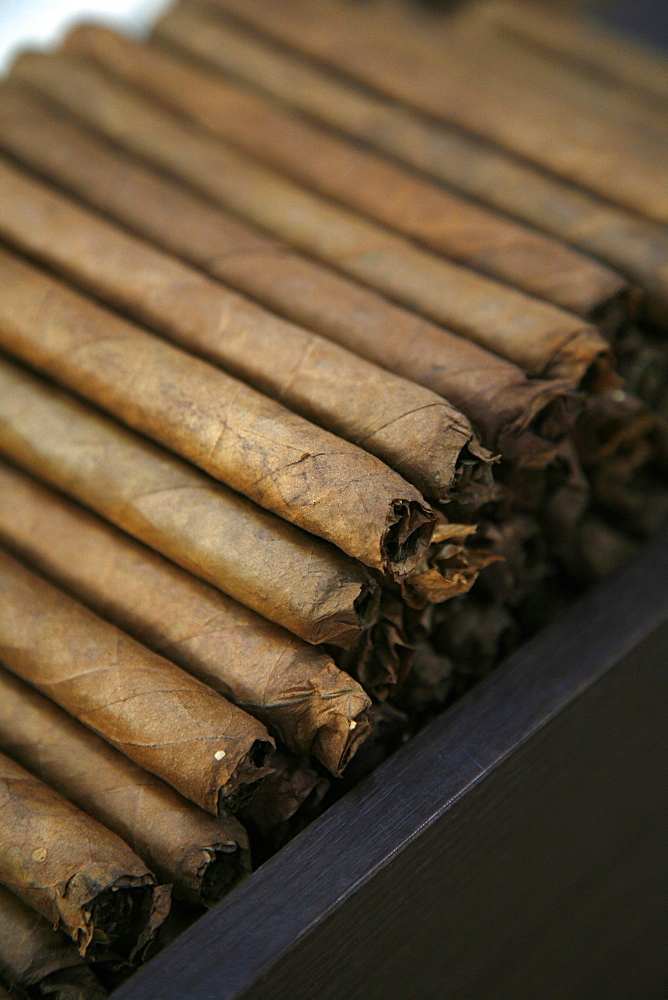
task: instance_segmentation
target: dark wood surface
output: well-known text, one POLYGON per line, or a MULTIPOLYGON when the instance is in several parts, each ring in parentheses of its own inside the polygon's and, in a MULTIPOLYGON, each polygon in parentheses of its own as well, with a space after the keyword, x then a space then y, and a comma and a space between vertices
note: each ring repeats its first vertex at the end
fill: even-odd
POLYGON ((362 1000, 417 1000, 421 998, 651 998, 668 996, 666 937, 668 929, 668 796, 665 712, 668 679, 668 535, 661 536, 622 574, 596 588, 365 780, 117 992, 116 1000, 362 1000))

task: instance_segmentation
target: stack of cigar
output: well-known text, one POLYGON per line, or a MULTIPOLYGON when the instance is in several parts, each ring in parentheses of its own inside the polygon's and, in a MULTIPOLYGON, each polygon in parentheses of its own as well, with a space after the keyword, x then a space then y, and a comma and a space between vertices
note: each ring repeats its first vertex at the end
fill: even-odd
POLYGON ((618 567, 668 516, 668 185, 668 74, 659 61, 549 8, 515 0, 479 0, 439 15, 398 0, 178 0, 144 43, 95 25, 77 26, 54 52, 20 54, 0 89, 0 980, 33 994, 94 1000, 201 909, 215 902, 327 804, 538 627, 574 592, 618 567))

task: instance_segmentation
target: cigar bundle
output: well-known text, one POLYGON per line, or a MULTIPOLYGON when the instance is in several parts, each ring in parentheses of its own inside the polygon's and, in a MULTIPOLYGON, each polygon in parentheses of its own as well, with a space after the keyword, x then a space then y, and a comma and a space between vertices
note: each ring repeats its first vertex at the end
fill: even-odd
POLYGON ((531 0, 474 0, 437 11, 396 0, 176 0, 142 42, 95 24, 77 26, 53 51, 21 53, 0 87, 0 826, 0 987, 95 1000, 205 908, 213 904, 589 585, 616 569, 668 518, 668 220, 664 181, 668 128, 660 61, 634 56, 592 27, 581 42, 574 14, 558 24, 531 0))

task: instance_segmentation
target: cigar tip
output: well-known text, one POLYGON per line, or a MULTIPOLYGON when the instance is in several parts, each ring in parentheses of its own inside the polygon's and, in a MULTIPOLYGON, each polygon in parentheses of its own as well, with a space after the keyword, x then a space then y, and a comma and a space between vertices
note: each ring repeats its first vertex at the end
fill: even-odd
POLYGON ((394 500, 391 506, 391 511, 388 517, 388 526, 382 539, 381 548, 384 558, 383 571, 395 578, 402 578, 413 568, 429 545, 436 521, 436 516, 429 506, 419 501, 394 500))

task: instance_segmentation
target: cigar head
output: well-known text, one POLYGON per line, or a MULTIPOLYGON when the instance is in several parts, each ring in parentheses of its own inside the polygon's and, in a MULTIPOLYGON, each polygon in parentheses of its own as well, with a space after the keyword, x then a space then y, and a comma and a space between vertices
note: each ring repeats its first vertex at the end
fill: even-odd
POLYGON ((425 504, 415 501, 396 500, 392 504, 387 527, 382 539, 381 546, 383 558, 383 572, 396 579, 402 578, 416 565, 429 545, 435 524, 435 515, 425 504))

